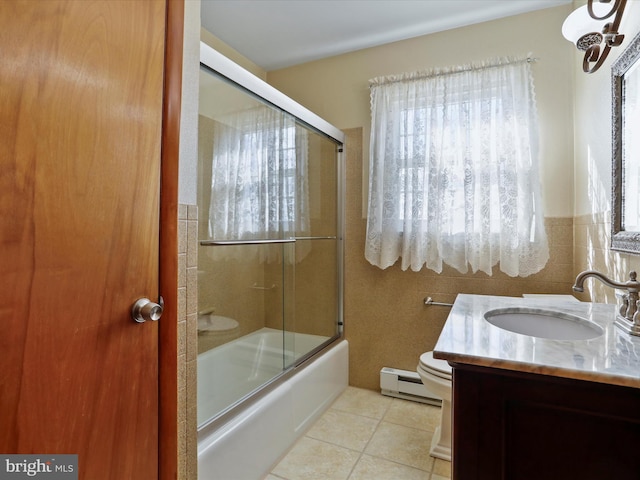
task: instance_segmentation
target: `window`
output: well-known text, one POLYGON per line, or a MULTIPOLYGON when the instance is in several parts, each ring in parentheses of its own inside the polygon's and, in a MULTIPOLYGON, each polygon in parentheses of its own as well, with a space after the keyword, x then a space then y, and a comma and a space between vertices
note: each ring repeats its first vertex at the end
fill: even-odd
POLYGON ((548 249, 542 216, 537 153, 537 121, 529 63, 523 58, 453 69, 371 80, 372 131, 370 159, 370 186, 365 256, 373 264, 385 269, 401 258, 401 268, 418 271, 424 266, 440 273, 444 262, 464 273, 470 269, 491 274, 495 265, 511 276, 527 276, 543 268, 548 258, 548 249))

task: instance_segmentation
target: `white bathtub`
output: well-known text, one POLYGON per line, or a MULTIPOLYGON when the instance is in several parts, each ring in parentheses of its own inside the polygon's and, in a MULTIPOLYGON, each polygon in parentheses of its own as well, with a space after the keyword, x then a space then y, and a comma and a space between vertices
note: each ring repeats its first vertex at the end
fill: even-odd
MULTIPOLYGON (((348 385, 348 342, 342 339, 300 367, 282 383, 219 426, 200 428, 198 439, 198 480, 259 480, 265 477, 280 458, 348 385)), ((233 401, 249 393, 281 371, 283 366, 282 344, 283 340, 282 330, 263 329, 252 334, 204 353, 198 356, 198 423, 202 423, 233 401)), ((286 345, 296 344, 296 348, 284 355, 287 362, 323 342, 323 337, 296 334, 294 339, 286 337, 286 345)))

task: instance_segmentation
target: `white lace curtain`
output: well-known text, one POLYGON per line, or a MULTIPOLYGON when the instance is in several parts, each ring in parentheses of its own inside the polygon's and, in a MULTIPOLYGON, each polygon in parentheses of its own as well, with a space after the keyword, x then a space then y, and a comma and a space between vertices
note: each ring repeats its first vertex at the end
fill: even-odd
POLYGON ((419 271, 423 266, 440 273, 444 263, 463 273, 481 271, 491 275, 494 265, 510 276, 527 276, 542 270, 548 259, 548 247, 544 225, 538 163, 538 130, 533 83, 528 58, 507 58, 481 64, 370 80, 372 125, 371 130, 369 200, 365 256, 370 263, 384 269, 401 260, 401 268, 419 271))
MULTIPOLYGON (((304 129, 296 127, 294 118, 275 109, 266 107, 252 109, 218 118, 214 130, 212 168, 212 186, 209 216, 209 238, 216 240, 247 240, 284 239, 307 234, 309 227, 308 187, 307 171, 308 155, 307 135, 304 129)), ((249 248, 242 248, 243 255, 249 255, 249 248)))

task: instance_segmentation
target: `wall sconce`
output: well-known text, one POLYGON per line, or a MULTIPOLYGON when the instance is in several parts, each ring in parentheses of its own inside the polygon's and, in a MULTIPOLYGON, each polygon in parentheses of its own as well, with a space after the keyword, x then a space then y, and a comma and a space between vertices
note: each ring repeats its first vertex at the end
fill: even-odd
POLYGON ((612 0, 600 0, 596 2, 592 0, 588 0, 588 4, 575 10, 565 20, 562 27, 562 33, 565 38, 575 44, 578 49, 585 52, 583 63, 583 71, 587 73, 593 73, 602 65, 612 47, 621 45, 625 35, 618 33, 618 30, 626 4, 626 0, 615 0, 611 7, 612 0), (615 15, 613 22, 606 21, 615 15), (604 48, 600 47, 604 40, 604 48))

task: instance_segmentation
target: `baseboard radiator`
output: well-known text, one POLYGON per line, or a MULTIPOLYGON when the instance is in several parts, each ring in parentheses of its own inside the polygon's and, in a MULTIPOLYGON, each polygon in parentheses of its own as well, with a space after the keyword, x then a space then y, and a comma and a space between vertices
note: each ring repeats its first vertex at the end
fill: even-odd
POLYGON ((383 367, 380 372, 380 386, 382 394, 388 396, 439 406, 441 405, 441 399, 427 389, 421 380, 417 372, 403 370, 387 367, 383 367))

